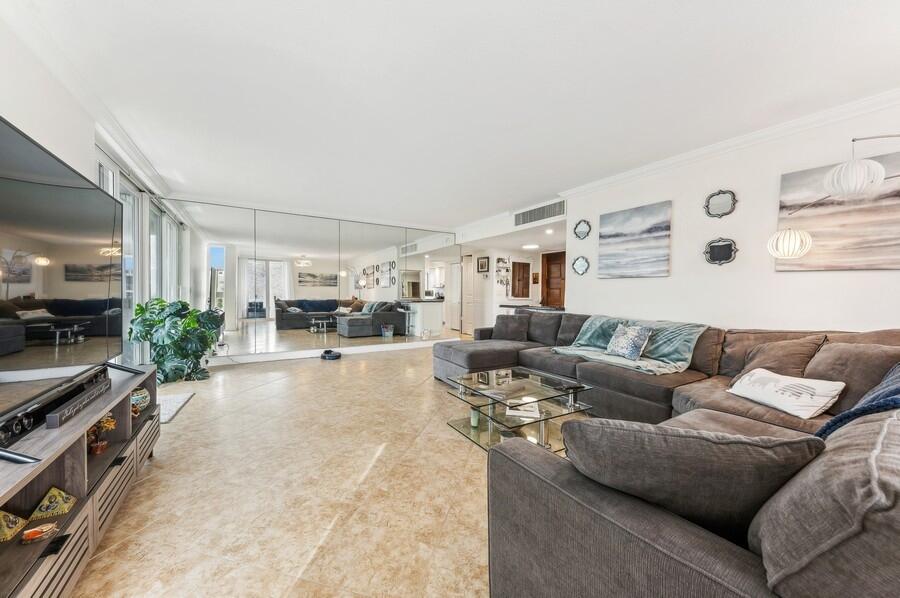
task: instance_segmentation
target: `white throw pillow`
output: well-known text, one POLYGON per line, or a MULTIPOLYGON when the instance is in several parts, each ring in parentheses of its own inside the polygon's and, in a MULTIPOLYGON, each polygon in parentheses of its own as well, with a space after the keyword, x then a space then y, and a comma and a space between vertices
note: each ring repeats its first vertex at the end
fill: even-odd
POLYGON ((810 379, 781 375, 762 368, 757 368, 742 376, 727 392, 780 410, 804 419, 808 419, 819 415, 836 402, 845 386, 845 382, 810 379))
POLYGON ((300 313, 302 310, 300 308, 296 307, 288 307, 287 310, 287 312, 292 313, 300 313))
POLYGON ((352 312, 351 307, 347 306, 349 307, 338 307, 336 311, 339 313, 344 314, 348 314, 352 312))
POLYGON ((29 310, 17 311, 16 314, 20 319, 24 320, 53 317, 52 314, 45 309, 36 309, 34 310, 29 310))

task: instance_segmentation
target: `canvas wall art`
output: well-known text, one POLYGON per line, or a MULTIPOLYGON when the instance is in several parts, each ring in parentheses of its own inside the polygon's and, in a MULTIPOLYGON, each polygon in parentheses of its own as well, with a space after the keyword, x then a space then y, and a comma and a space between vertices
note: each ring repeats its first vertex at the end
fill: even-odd
POLYGON ((664 277, 669 275, 671 218, 672 201, 666 201, 604 214, 599 217, 599 251, 597 269, 599 278, 664 277))
MULTIPOLYGON (((32 263, 23 257, 17 257, 10 260, 8 257, 4 257, 0 262, 2 261, 3 271, 0 275, 3 283, 20 284, 30 284, 32 280, 32 263)), ((5 254, 13 255, 13 252, 4 251, 5 254)))
POLYGON ((338 287, 338 274, 298 272, 298 286, 307 287, 338 287))
POLYGON ((807 231, 812 238, 812 248, 803 258, 788 260, 776 260, 776 271, 875 270, 900 269, 900 175, 900 152, 873 157, 885 167, 886 179, 879 189, 865 198, 857 199, 830 198, 824 187, 825 176, 835 165, 830 165, 781 175, 781 183, 778 229, 794 228, 807 231), (795 210, 807 205, 801 212, 795 210))
POLYGON ((64 280, 68 282, 105 282, 108 280, 120 281, 122 277, 122 270, 121 263, 114 263, 110 264, 64 264, 64 280))

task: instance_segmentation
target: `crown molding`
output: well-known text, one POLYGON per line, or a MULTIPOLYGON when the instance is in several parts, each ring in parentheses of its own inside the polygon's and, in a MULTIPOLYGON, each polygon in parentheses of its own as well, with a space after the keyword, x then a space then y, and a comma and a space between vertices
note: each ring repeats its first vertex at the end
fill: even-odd
POLYGON ((329 212, 309 211, 300 212, 292 211, 281 204, 277 204, 264 201, 254 202, 253 205, 214 198, 204 194, 190 193, 171 193, 162 199, 177 201, 185 201, 221 207, 260 211, 291 216, 318 218, 360 224, 379 226, 387 226, 440 234, 453 234, 454 230, 443 230, 435 229, 433 225, 428 225, 399 221, 392 221, 376 219, 363 221, 349 218, 329 212))
POLYGON ((98 141, 96 133, 101 132, 100 138, 104 144, 114 150, 138 178, 156 195, 164 195, 170 191, 169 186, 152 163, 142 152, 105 104, 97 97, 85 82, 84 78, 66 57, 61 48, 35 17, 33 12, 15 4, 4 4, 2 14, 4 21, 20 40, 70 93, 82 108, 95 122, 95 145, 98 141))
POLYGON ((708 158, 732 152, 797 134, 809 130, 884 109, 900 105, 900 88, 898 88, 805 116, 779 124, 650 163, 586 184, 559 193, 560 197, 569 199, 581 196, 628 181, 680 167, 708 158))

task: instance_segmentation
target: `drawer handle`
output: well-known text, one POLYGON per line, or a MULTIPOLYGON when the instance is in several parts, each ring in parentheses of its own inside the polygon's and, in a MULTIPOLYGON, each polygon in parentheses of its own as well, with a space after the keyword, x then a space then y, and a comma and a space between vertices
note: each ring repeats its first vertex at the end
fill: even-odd
POLYGON ((41 554, 39 558, 42 558, 58 554, 62 549, 67 541, 71 536, 71 534, 63 534, 51 539, 45 549, 41 554))
POLYGON ((113 460, 111 465, 114 467, 118 467, 122 465, 126 460, 126 456, 120 456, 118 457, 117 457, 113 460))

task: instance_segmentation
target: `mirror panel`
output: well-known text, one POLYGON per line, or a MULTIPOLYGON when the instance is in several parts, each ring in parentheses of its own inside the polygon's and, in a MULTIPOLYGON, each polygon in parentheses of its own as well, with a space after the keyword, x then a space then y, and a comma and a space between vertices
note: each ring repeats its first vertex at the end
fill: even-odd
POLYGON ((717 218, 721 218, 734 212, 736 208, 737 199, 733 191, 725 190, 719 190, 709 195, 706 199, 704 206, 705 211, 708 216, 717 218))

